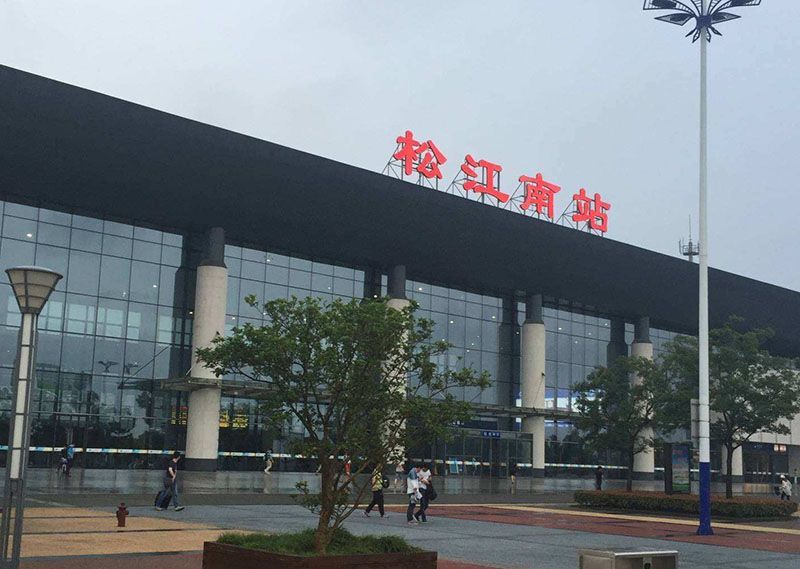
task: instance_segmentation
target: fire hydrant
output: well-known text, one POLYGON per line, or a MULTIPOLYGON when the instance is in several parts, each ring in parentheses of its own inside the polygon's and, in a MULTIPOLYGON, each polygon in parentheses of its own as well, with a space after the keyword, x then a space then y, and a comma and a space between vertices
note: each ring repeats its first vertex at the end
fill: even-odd
POLYGON ((126 517, 130 514, 126 507, 126 505, 124 502, 119 505, 117 510, 116 515, 118 522, 118 527, 126 527, 126 517))

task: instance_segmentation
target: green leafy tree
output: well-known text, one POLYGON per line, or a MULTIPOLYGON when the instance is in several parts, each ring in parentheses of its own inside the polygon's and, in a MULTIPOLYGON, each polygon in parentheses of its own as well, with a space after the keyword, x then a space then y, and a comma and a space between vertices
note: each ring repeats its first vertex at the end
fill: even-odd
MULTIPOLYGON (((733 494, 732 464, 734 452, 758 433, 790 434, 789 422, 800 413, 800 376, 790 360, 773 356, 764 349, 764 344, 774 333, 769 329, 756 329, 740 332, 741 318, 732 317, 723 327, 710 331, 709 377, 710 391, 710 425, 711 437, 726 448, 726 497, 731 498, 733 494)), ((698 343, 695 337, 677 336, 667 347, 664 365, 668 374, 685 382, 682 392, 689 392, 696 398, 699 380, 698 365, 698 343)), ((683 416, 688 418, 688 403, 684 408, 683 416)))
POLYGON ((577 394, 576 404, 580 414, 575 420, 576 426, 581 433, 584 441, 589 447, 599 452, 616 451, 627 459, 627 490, 632 491, 634 456, 654 447, 653 429, 663 414, 662 410, 667 407, 673 390, 670 382, 656 363, 646 358, 632 357, 618 357, 610 367, 599 367, 582 382, 572 387, 577 394))
MULTIPOLYGON (((314 298, 274 300, 259 307, 268 322, 262 326, 248 324, 235 328, 230 336, 216 338, 211 348, 197 350, 199 358, 219 376, 233 372, 267 385, 263 403, 265 413, 277 421, 298 420, 306 430, 304 438, 294 441, 292 451, 319 460, 321 489, 316 494, 300 483, 300 502, 319 516, 315 537, 315 552, 324 554, 335 532, 360 503, 370 484, 368 473, 400 459, 404 448, 447 437, 453 424, 471 417, 469 403, 457 400, 450 390, 459 387, 487 388, 489 375, 471 370, 440 370, 434 362, 450 348, 446 342, 431 342, 433 322, 415 317, 416 304, 399 311, 388 306, 385 300, 324 302, 314 298), (349 475, 345 463, 352 463, 349 475)), ((254 296, 245 299, 252 306, 258 306, 254 296)))

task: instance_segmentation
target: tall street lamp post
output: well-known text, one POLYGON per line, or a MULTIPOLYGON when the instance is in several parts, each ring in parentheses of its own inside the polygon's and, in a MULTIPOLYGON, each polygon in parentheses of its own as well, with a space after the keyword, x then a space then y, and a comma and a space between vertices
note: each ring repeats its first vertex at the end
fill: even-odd
POLYGON ((25 472, 28 459, 30 436, 30 407, 31 395, 35 387, 35 359, 38 317, 49 297, 62 275, 48 269, 37 267, 17 267, 6 270, 21 313, 21 323, 15 372, 16 381, 14 388, 13 405, 11 409, 2 518, 0 525, 0 567, 14 569, 19 567, 25 496, 25 472))
POLYGON ((726 11, 726 9, 760 5, 761 0, 645 0, 643 10, 671 10, 670 14, 655 19, 681 26, 693 20, 695 26, 687 35, 695 42, 700 38, 700 140, 699 203, 700 232, 699 241, 699 424, 700 519, 697 534, 702 535, 712 535, 711 518, 710 469, 709 382, 709 332, 708 309, 708 260, 707 197, 708 168, 707 161, 707 44, 712 40, 712 34, 722 35, 714 26, 720 23, 740 18, 740 16, 726 11))

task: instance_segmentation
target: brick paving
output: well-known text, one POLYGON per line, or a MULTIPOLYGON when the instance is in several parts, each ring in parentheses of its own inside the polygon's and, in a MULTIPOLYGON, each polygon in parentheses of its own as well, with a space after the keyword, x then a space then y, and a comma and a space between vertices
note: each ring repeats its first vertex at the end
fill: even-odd
POLYGON ((715 525, 715 534, 711 536, 699 536, 695 534, 696 522, 649 516, 632 516, 578 512, 521 506, 471 506, 430 506, 430 515, 465 520, 540 527, 610 535, 644 538, 782 553, 800 554, 800 525, 796 529, 753 526, 738 524, 720 523, 715 525))
MULTIPOLYGON (((125 528, 118 528, 112 508, 106 511, 83 508, 29 508, 26 512, 25 531, 23 538, 23 554, 22 569, 106 569, 112 566, 116 569, 160 569, 167 566, 171 569, 202 569, 202 542, 216 539, 222 530, 208 524, 136 515, 128 517, 125 528)), ((487 566, 442 559, 438 564, 438 569, 492 569, 487 566)))

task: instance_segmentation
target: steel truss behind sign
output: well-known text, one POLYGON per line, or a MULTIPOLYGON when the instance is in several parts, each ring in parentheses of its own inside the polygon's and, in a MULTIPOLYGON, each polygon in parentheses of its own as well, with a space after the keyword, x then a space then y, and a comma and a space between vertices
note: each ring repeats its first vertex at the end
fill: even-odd
MULTIPOLYGON (((540 171, 533 176, 521 175, 516 189, 510 194, 503 192, 501 186, 502 166, 484 159, 477 159, 467 153, 456 175, 443 192, 485 204, 492 198, 495 204, 503 209, 541 220, 546 220, 603 237, 608 229, 608 211, 612 206, 597 193, 591 198, 583 187, 572 196, 572 200, 559 217, 555 218, 555 207, 556 195, 561 191, 561 187, 544 178, 540 171)), ((408 130, 396 139, 397 146, 381 173, 403 180, 406 180, 429 189, 439 190, 439 182, 443 177, 440 167, 448 160, 430 139, 424 143, 414 139, 412 131, 408 130)))

